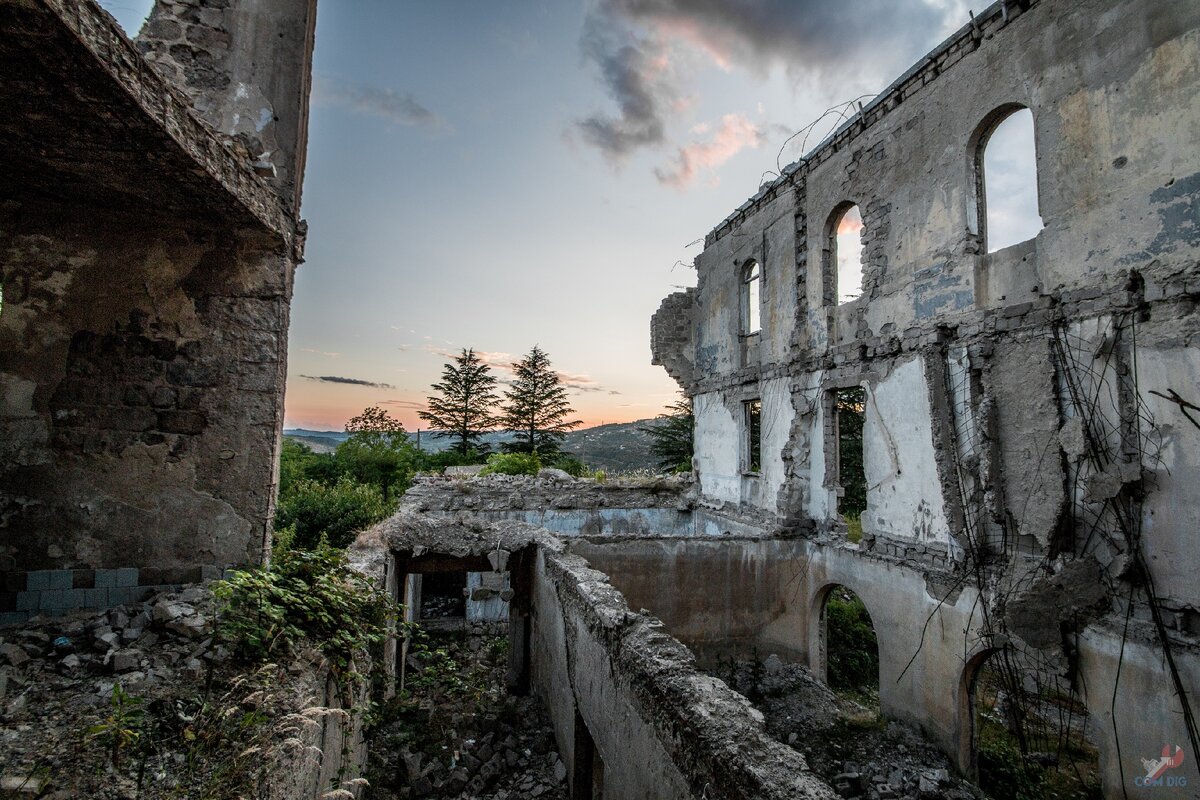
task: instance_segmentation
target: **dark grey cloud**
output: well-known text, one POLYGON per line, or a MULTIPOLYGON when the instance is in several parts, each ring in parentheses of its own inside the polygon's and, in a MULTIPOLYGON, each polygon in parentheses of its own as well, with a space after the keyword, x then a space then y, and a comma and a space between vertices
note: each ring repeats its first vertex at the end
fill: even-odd
POLYGON ((614 163, 620 163, 628 154, 641 147, 664 142, 664 107, 670 105, 674 92, 663 70, 663 54, 655 43, 638 35, 628 26, 602 8, 587 15, 580 43, 584 59, 595 66, 607 93, 617 104, 619 115, 594 114, 576 123, 576 129, 585 143, 595 147, 614 163))
POLYGON ((774 63, 782 63, 794 77, 815 77, 832 98, 855 94, 865 85, 881 87, 938 42, 948 20, 966 22, 966 0, 671 0, 597 0, 586 16, 579 44, 585 60, 596 67, 600 80, 617 107, 618 114, 595 114, 576 123, 575 132, 616 164, 639 148, 664 144, 669 121, 687 103, 678 87, 680 60, 671 58, 673 44, 684 43, 700 50, 726 68, 738 66, 761 72, 774 63))
POLYGON ((415 401, 393 400, 386 400, 379 403, 382 405, 388 405, 409 410, 424 411, 428 409, 428 404, 415 401))
POLYGON ((451 127, 445 119, 425 106, 410 92, 401 93, 392 89, 369 85, 349 85, 327 78, 318 78, 314 81, 313 98, 315 103, 346 108, 355 111, 385 118, 403 125, 417 127, 436 133, 446 133, 451 131, 451 127))
POLYGON ((300 377, 313 381, 330 383, 351 385, 385 389, 393 389, 396 387, 390 384, 340 376, 321 376, 301 375, 300 377))

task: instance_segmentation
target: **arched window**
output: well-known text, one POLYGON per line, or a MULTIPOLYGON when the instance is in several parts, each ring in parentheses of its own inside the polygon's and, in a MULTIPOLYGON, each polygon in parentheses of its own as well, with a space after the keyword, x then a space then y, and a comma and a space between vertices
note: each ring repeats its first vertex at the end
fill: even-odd
POLYGON ((990 253, 1033 238, 1043 227, 1038 204, 1037 173, 1034 121, 1032 113, 1028 108, 1011 104, 999 109, 987 118, 977 133, 974 154, 976 178, 976 231, 980 239, 981 251, 990 253))
POLYGON ((828 228, 828 256, 826 268, 826 277, 829 284, 829 299, 834 299, 839 306, 856 299, 862 294, 863 270, 863 241, 864 227, 859 207, 853 203, 835 210, 828 228))
POLYGON ((749 335, 759 333, 761 326, 760 312, 761 294, 761 271, 757 262, 749 261, 742 268, 740 285, 741 323, 741 335, 749 335))

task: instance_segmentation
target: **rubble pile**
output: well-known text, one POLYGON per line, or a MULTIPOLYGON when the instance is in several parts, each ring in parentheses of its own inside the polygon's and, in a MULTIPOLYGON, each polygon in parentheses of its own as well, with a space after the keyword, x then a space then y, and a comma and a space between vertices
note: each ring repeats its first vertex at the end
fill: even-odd
POLYGON ((214 632, 215 601, 207 586, 194 586, 105 611, 80 611, 57 617, 38 616, 20 625, 0 628, 0 796, 7 798, 34 797, 55 800, 83 797, 116 800, 212 796, 270 780, 265 773, 291 754, 276 746, 291 736, 283 722, 311 705, 311 678, 320 659, 313 651, 298 652, 289 665, 264 665, 250 669, 236 663, 214 632), (254 746, 257 755, 238 755, 254 746))
POLYGON ((370 733, 369 788, 366 796, 372 800, 417 800, 421 798, 454 798, 458 800, 524 800, 528 798, 567 800, 567 768, 556 750, 553 733, 540 702, 534 697, 514 697, 503 688, 508 640, 477 625, 464 633, 431 633, 427 648, 446 653, 447 659, 411 656, 407 664, 409 687, 385 714, 385 721, 370 733))
POLYGON ((981 790, 955 774, 949 758, 916 731, 900 722, 883 720, 872 698, 836 694, 802 665, 785 663, 773 654, 764 660, 746 659, 723 662, 715 672, 733 688, 747 697, 763 713, 769 734, 802 753, 813 770, 827 780, 842 797, 854 800, 969 800, 987 797, 981 790))
MULTIPOLYGON (((13 794, 54 798, 77 797, 85 785, 93 797, 133 797, 137 780, 123 774, 102 741, 105 731, 94 729, 111 716, 115 684, 129 698, 128 721, 116 721, 137 734, 135 721, 146 715, 146 706, 182 694, 183 687, 200 685, 211 667, 228 659, 226 648, 213 642, 214 600, 206 587, 194 586, 177 593, 160 593, 144 601, 101 612, 76 612, 58 617, 36 617, 22 625, 0 628, 0 785, 13 794)), ((151 783, 166 776, 167 764, 162 765, 141 780, 151 783)))

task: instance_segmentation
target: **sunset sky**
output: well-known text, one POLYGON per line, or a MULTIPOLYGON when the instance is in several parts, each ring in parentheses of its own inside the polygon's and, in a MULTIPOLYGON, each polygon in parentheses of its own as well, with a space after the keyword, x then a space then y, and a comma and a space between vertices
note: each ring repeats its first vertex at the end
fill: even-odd
MULTIPOLYGON (((578 417, 588 425, 652 417, 676 397, 675 383, 649 360, 649 318, 665 295, 696 282, 690 265, 705 234, 757 190, 766 173, 799 157, 799 138, 780 156, 782 142, 834 104, 877 92, 986 4, 961 0, 641 0, 482 2, 375 0, 320 0, 309 149, 302 213, 310 224, 306 262, 298 270, 290 335, 286 426, 336 430, 367 405, 382 405, 412 430, 422 426, 416 414, 448 356, 466 346, 483 352, 503 381, 507 365, 538 343, 564 376, 578 417)), ((148 0, 104 0, 126 30, 136 30, 150 7, 148 0)), ((830 117, 806 142, 809 150, 836 122, 830 117)))

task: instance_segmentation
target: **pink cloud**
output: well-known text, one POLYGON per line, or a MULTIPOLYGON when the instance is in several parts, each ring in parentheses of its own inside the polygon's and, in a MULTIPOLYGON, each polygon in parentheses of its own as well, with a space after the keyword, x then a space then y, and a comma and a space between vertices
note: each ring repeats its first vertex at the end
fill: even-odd
POLYGON ((673 169, 656 169, 655 173, 660 182, 682 190, 689 186, 700 170, 711 170, 723 164, 745 147, 758 147, 762 141, 762 131, 742 114, 727 114, 722 118, 721 123, 708 141, 691 143, 679 149, 673 169))

